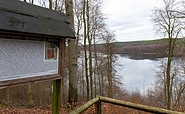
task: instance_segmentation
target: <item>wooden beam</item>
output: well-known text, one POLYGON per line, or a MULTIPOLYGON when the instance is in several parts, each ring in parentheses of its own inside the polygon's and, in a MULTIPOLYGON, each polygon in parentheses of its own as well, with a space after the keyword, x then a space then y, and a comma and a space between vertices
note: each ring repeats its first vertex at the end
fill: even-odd
POLYGON ((34 83, 38 82, 49 81, 54 80, 61 79, 61 76, 58 74, 54 74, 50 75, 38 76, 26 78, 22 78, 13 80, 1 81, 0 84, 0 89, 7 88, 7 87, 11 87, 21 85, 28 83, 34 83))
MULTIPOLYGON (((61 99, 60 101, 61 95, 61 79, 57 79, 59 80, 54 80, 53 83, 53 89, 52 104, 52 114, 58 114, 60 113, 61 99)), ((60 39, 59 47, 59 51, 58 66, 58 70, 59 74, 61 77, 62 78, 64 74, 64 67, 65 57, 64 59, 65 55, 65 39, 60 39)))
POLYGON ((80 114, 86 110, 91 106, 94 104, 95 104, 95 106, 96 114, 101 114, 101 102, 109 103, 112 104, 121 106, 134 109, 143 111, 152 113, 163 114, 185 114, 185 113, 181 112, 173 111, 160 108, 158 108, 150 106, 138 104, 124 101, 120 100, 118 100, 110 98, 98 96, 98 97, 95 98, 89 101, 81 106, 77 109, 71 112, 70 114, 80 114))
POLYGON ((53 89, 52 104, 52 114, 59 114, 60 112, 60 108, 61 104, 60 106, 61 102, 60 104, 61 89, 61 79, 57 80, 54 80, 53 83, 53 89))
POLYGON ((104 102, 117 105, 126 107, 139 110, 152 113, 163 114, 183 114, 185 113, 175 111, 165 110, 167 109, 158 108, 150 106, 138 104, 124 101, 120 100, 113 99, 111 98, 103 97, 99 97, 102 102, 104 102))

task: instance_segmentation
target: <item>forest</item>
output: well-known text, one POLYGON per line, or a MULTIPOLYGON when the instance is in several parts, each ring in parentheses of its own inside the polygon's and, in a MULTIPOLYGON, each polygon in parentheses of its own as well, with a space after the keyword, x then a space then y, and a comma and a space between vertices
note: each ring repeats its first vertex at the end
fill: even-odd
MULTIPOLYGON (((113 46, 114 44, 116 51, 115 49, 114 54, 126 54, 132 56, 141 56, 139 55, 146 56, 153 56, 155 58, 162 58, 167 57, 168 41, 168 39, 162 38, 164 39, 160 38, 162 39, 152 40, 137 41, 125 42, 113 42, 113 46)), ((184 45, 185 39, 183 38, 177 38, 175 51, 174 52, 174 57, 183 57, 185 56, 184 53, 185 50, 184 45)), ((96 46, 98 50, 98 52, 103 53, 104 53, 105 49, 104 51, 103 45, 106 45, 104 44, 97 44, 96 46)), ((79 47, 80 49, 80 50, 84 48, 79 47)), ((93 50, 93 47, 92 48, 93 50)))
MULTIPOLYGON (((61 80, 61 114, 67 114, 86 102, 98 96, 102 96, 131 102, 141 104, 177 111, 185 112, 185 67, 183 63, 173 63, 173 57, 184 57, 185 48, 184 47, 185 41, 184 43, 185 9, 185 1, 179 2, 175 0, 164 0, 163 8, 159 9, 154 9, 153 14, 153 23, 157 32, 165 35, 165 38, 161 38, 160 40, 128 42, 116 42, 114 32, 110 30, 108 26, 105 22, 106 18, 102 12, 102 0, 23 0, 21 1, 58 11, 66 13, 67 18, 76 35, 76 40, 70 39, 66 41, 66 61, 64 76, 61 80), (156 81, 154 87, 151 89, 144 95, 137 91, 130 92, 126 89, 120 86, 125 83, 118 77, 116 68, 117 54, 140 55, 138 54, 147 55, 152 55, 156 57, 167 58, 161 62, 160 71, 156 73, 156 81)), ((5 114, 11 113, 26 114, 34 113, 41 114, 51 114, 51 109, 53 82, 51 81, 45 82, 31 83, 0 89, 0 113, 5 114)), ((104 113, 108 114, 115 113, 145 113, 138 111, 104 103, 103 105, 104 113)), ((92 107, 84 113, 93 113, 94 107, 92 107)))

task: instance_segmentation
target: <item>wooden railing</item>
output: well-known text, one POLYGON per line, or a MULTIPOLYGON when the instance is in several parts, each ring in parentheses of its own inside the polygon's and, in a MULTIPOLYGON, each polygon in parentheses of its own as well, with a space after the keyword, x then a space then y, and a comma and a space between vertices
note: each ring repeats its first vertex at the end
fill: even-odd
POLYGON ((100 114, 102 113, 101 106, 102 106, 101 103, 102 102, 113 104, 121 106, 130 108, 139 110, 152 113, 163 114, 185 114, 185 113, 182 112, 172 111, 160 108, 153 107, 145 105, 137 104, 133 103, 120 100, 118 100, 110 98, 98 96, 98 97, 95 98, 89 101, 81 106, 77 109, 71 112, 70 114, 80 114, 86 110, 94 104, 95 104, 95 112, 96 114, 100 114))

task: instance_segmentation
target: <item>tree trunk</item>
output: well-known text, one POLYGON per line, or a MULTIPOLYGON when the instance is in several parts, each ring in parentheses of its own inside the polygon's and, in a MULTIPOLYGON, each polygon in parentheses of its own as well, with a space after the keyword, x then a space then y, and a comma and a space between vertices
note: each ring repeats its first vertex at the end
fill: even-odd
POLYGON ((52 0, 49 0, 49 9, 52 9, 52 0))
MULTIPOLYGON (((85 77, 84 72, 84 59, 83 59, 82 60, 82 75, 81 73, 82 77, 82 97, 85 98, 85 84, 84 75, 85 77)), ((83 55, 82 57, 83 58, 83 55)))
MULTIPOLYGON (((171 31, 170 26, 168 26, 168 40, 169 38, 168 45, 168 59, 167 64, 166 77, 167 91, 166 90, 167 94, 167 109, 169 109, 170 111, 171 107, 171 78, 170 74, 171 68, 171 62, 172 52, 171 54, 172 50, 172 39, 170 31, 171 31)), ((169 18, 169 22, 170 24, 170 20, 169 18)))
POLYGON ((107 45, 107 50, 108 48, 107 52, 108 56, 107 54, 107 62, 108 66, 107 64, 108 70, 107 68, 108 73, 107 71, 108 81, 108 97, 112 98, 113 97, 112 90, 113 89, 112 86, 112 79, 113 81, 112 74, 112 56, 111 47, 111 43, 110 45, 108 41, 106 45, 107 45))
MULTIPOLYGON (((97 80, 98 77, 99 78, 98 66, 97 53, 96 45, 95 40, 95 36, 93 40, 94 40, 93 47, 94 45, 94 51, 95 61, 94 65, 95 63, 94 68, 94 87, 95 85, 94 90, 94 95, 96 98, 97 92, 97 84, 96 86, 97 82, 96 84, 97 80), (96 78, 96 77, 97 77, 97 78, 96 78)), ((100 88, 100 87, 99 86, 99 88, 100 88)))
POLYGON ((89 17, 90 19, 89 14, 89 0, 86 0, 86 9, 87 23, 87 36, 89 45, 88 43, 89 48, 88 46, 89 51, 88 49, 89 55, 89 70, 90 84, 90 97, 92 100, 93 96, 93 81, 92 74, 93 76, 92 68, 93 70, 92 65, 92 51, 91 50, 92 46, 91 48, 92 42, 92 38, 90 36, 90 21, 89 17))
POLYGON ((58 6, 58 0, 56 0, 55 3, 55 10, 57 10, 58 6))
MULTIPOLYGON (((96 59, 94 60, 94 97, 96 97, 97 94, 97 85, 96 85, 97 84, 97 77, 99 78, 99 71, 98 71, 98 58, 97 58, 96 39, 95 40, 96 30, 93 31, 93 38, 92 38, 94 42, 93 42, 93 47, 94 47, 94 59, 96 59)), ((100 79, 99 80, 100 80, 100 79)), ((100 84, 99 84, 100 85, 100 84)), ((99 88, 100 88, 100 87, 99 88)))
MULTIPOLYGON (((77 97, 78 93, 77 88, 77 60, 76 45, 76 40, 68 40, 68 62, 69 78, 69 88, 68 101, 69 103, 76 102, 77 102, 77 97)), ((72 29, 74 30, 74 23, 73 4, 73 0, 65 0, 65 4, 66 12, 67 19, 70 23, 72 29)))
MULTIPOLYGON (((105 74, 101 73, 101 94, 99 95, 104 96, 104 89, 105 91, 104 83, 105 79, 104 81, 104 75, 105 74)), ((102 73, 102 70, 101 71, 102 73)))
POLYGON ((170 109, 171 103, 171 97, 170 84, 170 76, 171 62, 171 58, 168 54, 168 59, 167 68, 166 75, 167 73, 166 77, 167 75, 166 79, 167 87, 167 109, 171 110, 170 109))
POLYGON ((84 51, 85 65, 85 70, 86 80, 86 84, 87 88, 86 86, 87 92, 87 102, 90 98, 89 91, 89 82, 88 69, 88 65, 87 60, 88 62, 87 55, 87 49, 86 45, 87 33, 86 35, 87 31, 86 28, 87 30, 86 26, 87 28, 86 21, 86 0, 83 0, 84 4, 83 2, 83 16, 84 30, 84 51))

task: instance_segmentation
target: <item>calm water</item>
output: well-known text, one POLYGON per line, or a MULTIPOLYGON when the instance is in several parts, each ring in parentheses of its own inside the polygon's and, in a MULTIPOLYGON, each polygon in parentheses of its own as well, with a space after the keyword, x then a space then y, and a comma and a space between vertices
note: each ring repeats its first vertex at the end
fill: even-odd
POLYGON ((155 76, 157 68, 158 67, 160 63, 159 60, 143 59, 131 59, 127 56, 123 56, 118 55, 118 60, 116 65, 117 67, 117 73, 120 78, 121 78, 121 82, 123 83, 123 87, 130 91, 134 91, 137 90, 141 92, 143 94, 145 94, 146 90, 152 88, 153 85, 155 80, 155 76))

